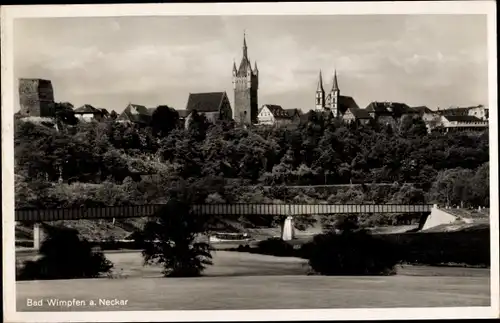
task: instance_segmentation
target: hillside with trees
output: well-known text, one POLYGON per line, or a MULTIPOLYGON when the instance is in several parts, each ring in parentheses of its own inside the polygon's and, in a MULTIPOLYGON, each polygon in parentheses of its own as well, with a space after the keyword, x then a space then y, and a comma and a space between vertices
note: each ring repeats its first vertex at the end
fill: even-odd
POLYGON ((162 107, 153 114, 150 126, 120 123, 111 118, 101 122, 77 122, 68 115, 66 107, 59 115, 56 127, 15 119, 15 176, 16 208, 90 207, 155 203, 166 203, 173 192, 181 187, 190 188, 195 199, 205 203, 243 202, 266 203, 294 202, 299 203, 434 203, 467 207, 489 207, 489 147, 488 132, 476 133, 427 133, 424 122, 418 118, 405 118, 396 126, 373 123, 364 126, 355 124, 345 125, 313 112, 299 126, 278 128, 268 127, 239 128, 232 122, 210 123, 203 115, 194 113, 188 128, 183 127, 174 109, 162 107), (319 186, 326 188, 293 188, 289 186, 319 186), (356 185, 334 186, 340 184, 364 184, 356 185), (373 183, 388 185, 369 185, 373 183))

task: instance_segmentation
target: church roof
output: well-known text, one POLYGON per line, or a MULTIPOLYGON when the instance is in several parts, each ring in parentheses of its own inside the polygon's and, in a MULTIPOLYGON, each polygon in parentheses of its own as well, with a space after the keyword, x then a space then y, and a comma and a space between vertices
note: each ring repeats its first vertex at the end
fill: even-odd
POLYGON ((349 111, 354 115, 356 119, 371 119, 369 112, 364 109, 356 108, 349 108, 349 111))
POLYGON ((354 99, 350 96, 341 96, 343 95, 339 96, 339 110, 342 114, 349 109, 359 109, 358 105, 357 104, 354 99))
POLYGON ((217 112, 219 111, 225 97, 227 96, 225 92, 210 92, 206 93, 191 93, 189 96, 187 105, 186 110, 192 112, 190 111, 196 110, 199 112, 217 112))

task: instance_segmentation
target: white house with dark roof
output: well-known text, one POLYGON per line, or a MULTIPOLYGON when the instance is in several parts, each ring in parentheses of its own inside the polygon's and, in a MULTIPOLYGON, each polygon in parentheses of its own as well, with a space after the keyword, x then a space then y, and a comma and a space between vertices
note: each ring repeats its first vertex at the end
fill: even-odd
POLYGON ((104 109, 99 109, 92 106, 88 104, 85 104, 80 107, 74 110, 75 117, 82 121, 89 122, 93 120, 98 121, 100 121, 105 118, 108 114, 106 110, 104 109))
POLYGON ((257 118, 258 122, 258 125, 264 125, 277 126, 289 124, 296 123, 300 122, 300 112, 296 109, 283 109, 281 106, 272 104, 264 104, 259 110, 257 118))
POLYGON ((349 107, 345 112, 342 117, 342 120, 347 123, 357 122, 360 124, 365 124, 369 123, 372 119, 370 115, 366 110, 354 107, 349 107))

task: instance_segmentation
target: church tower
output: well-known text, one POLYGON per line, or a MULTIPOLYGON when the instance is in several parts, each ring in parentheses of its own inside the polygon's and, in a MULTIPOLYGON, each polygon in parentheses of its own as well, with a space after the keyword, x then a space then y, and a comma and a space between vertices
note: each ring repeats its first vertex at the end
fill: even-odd
POLYGON ((317 88, 315 99, 315 105, 316 111, 323 111, 325 107, 325 92, 323 86, 321 69, 319 73, 319 78, 317 88))
POLYGON ((337 75, 336 70, 334 72, 332 88, 330 94, 330 109, 334 118, 336 118, 339 117, 339 106, 340 92, 337 79, 337 75))
POLYGON ((245 35, 244 33, 243 46, 243 56, 238 69, 237 70, 235 62, 233 62, 233 69, 232 74, 233 78, 234 98, 234 117, 236 122, 243 124, 253 124, 257 122, 258 106, 258 70, 256 61, 253 70, 248 56, 248 52, 245 35))

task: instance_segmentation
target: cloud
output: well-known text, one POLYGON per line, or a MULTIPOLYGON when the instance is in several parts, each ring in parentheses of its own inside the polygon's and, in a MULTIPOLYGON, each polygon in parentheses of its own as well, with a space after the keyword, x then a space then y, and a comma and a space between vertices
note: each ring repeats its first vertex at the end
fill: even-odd
POLYGON ((16 23, 15 54, 15 77, 44 77, 53 81, 57 100, 71 101, 77 105, 88 103, 120 111, 127 101, 136 99, 147 105, 169 104, 182 109, 190 92, 227 91, 232 98, 231 68, 234 59, 238 65, 241 58, 242 30, 247 29, 250 60, 258 62, 260 74, 259 101, 263 104, 269 102, 306 109, 312 107, 319 70, 323 71, 325 89, 329 89, 334 68, 338 71, 340 86, 343 93, 354 96, 360 105, 364 106, 373 100, 405 101, 411 104, 441 105, 483 103, 487 96, 486 20, 479 17, 450 17, 442 15, 432 16, 337 17, 333 16, 273 17, 162 17, 35 19, 16 23))

